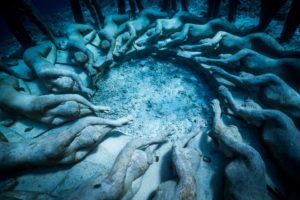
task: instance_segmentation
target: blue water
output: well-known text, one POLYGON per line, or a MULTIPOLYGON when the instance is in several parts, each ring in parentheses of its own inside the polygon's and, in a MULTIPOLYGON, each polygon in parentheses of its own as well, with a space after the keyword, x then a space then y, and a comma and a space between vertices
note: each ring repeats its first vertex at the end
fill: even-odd
MULTIPOLYGON (((47 15, 55 13, 60 11, 67 6, 69 6, 69 0, 32 0, 33 3, 36 7, 42 16, 43 15, 47 15)), ((10 35, 11 37, 11 33, 9 30, 7 26, 1 17, 0 18, 0 41, 7 39, 10 35)))

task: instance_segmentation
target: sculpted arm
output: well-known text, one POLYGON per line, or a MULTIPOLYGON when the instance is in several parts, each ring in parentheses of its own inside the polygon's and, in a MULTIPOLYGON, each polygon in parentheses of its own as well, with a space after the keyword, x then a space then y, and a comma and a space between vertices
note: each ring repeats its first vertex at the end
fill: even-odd
POLYGON ((41 71, 40 76, 43 80, 48 81, 48 79, 63 77, 68 77, 72 79, 79 87, 82 93, 83 92, 85 94, 91 95, 92 91, 86 87, 84 85, 82 81, 78 75, 78 74, 75 73, 64 69, 46 69, 41 71))
POLYGON ((162 43, 161 42, 161 47, 164 47, 177 46, 181 44, 188 39, 188 35, 190 27, 190 24, 185 24, 181 32, 178 32, 171 35, 171 39, 170 41, 166 41, 162 43))

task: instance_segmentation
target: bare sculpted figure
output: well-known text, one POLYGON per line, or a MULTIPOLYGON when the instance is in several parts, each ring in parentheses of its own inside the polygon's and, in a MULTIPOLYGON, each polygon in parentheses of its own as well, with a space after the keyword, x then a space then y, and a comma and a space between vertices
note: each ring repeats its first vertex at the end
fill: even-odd
POLYGON ((198 63, 202 63, 212 65, 216 65, 225 69, 230 69, 248 72, 252 73, 257 75, 267 73, 272 73, 282 78, 287 81, 291 81, 291 79, 296 82, 298 78, 297 76, 300 72, 300 58, 273 58, 265 56, 261 54, 250 49, 242 49, 236 53, 227 57, 221 58, 212 58, 202 57, 198 56, 194 58, 198 63))
POLYGON ((94 56, 93 52, 85 46, 95 38, 97 33, 96 32, 92 27, 91 25, 85 24, 72 24, 68 27, 67 32, 68 37, 67 48, 71 53, 71 57, 73 57, 74 61, 81 65, 83 65, 86 69, 89 75, 91 76, 96 74, 96 70, 93 67, 95 59, 94 56), (88 35, 90 36, 88 37, 84 37, 88 35))
POLYGON ((299 131, 293 122, 292 119, 280 111, 276 110, 268 109, 263 109, 257 105, 256 106, 252 105, 252 107, 245 107, 239 106, 232 96, 229 90, 225 86, 220 86, 219 91, 220 95, 224 98, 235 115, 240 116, 248 122, 256 126, 262 126, 262 140, 268 149, 279 166, 283 171, 287 178, 295 184, 299 183, 300 177, 299 173, 298 173, 300 165, 300 133, 299 131))
POLYGON ((192 134, 183 139, 179 140, 173 145, 172 152, 172 163, 176 171, 179 180, 171 180, 161 183, 158 188, 153 199, 156 200, 197 200, 197 189, 196 176, 196 172, 199 166, 200 159, 200 155, 198 151, 189 145, 189 143, 198 133, 196 134, 192 134))
POLYGON ((96 106, 91 103, 86 99, 79 95, 75 94, 66 94, 56 95, 52 94, 39 96, 27 94, 23 92, 19 85, 18 79, 15 78, 1 72, 0 77, 0 89, 1 93, 0 98, 0 107, 4 110, 14 114, 14 115, 19 114, 25 116, 29 118, 52 126, 56 126, 92 113, 102 111, 108 111, 111 109, 109 107, 101 106, 96 106))
POLYGON ((168 19, 157 19, 153 28, 149 29, 146 33, 148 37, 147 37, 143 40, 141 40, 137 42, 137 46, 143 46, 148 43, 152 43, 156 42, 160 39, 164 38, 168 38, 171 34, 177 32, 181 30, 183 26, 187 23, 193 23, 200 24, 204 23, 204 19, 196 15, 190 13, 186 11, 178 11, 172 18, 168 19))
POLYGON ((62 199, 79 200, 83 199, 100 200, 132 199, 137 191, 133 192, 132 189, 132 184, 135 180, 144 175, 147 170, 153 161, 152 162, 152 157, 151 152, 147 152, 147 148, 145 151, 140 151, 151 145, 161 143, 165 141, 160 138, 140 138, 131 141, 123 148, 117 157, 111 170, 107 173, 93 177, 79 185, 78 187, 64 193, 62 199))
POLYGON ((160 18, 166 18, 167 14, 163 12, 158 11, 151 9, 145 9, 140 12, 140 14, 137 19, 130 21, 129 21, 125 23, 120 26, 117 34, 118 36, 117 40, 119 40, 119 43, 116 47, 114 54, 116 56, 124 55, 124 54, 132 45, 136 39, 140 36, 146 31, 147 31, 150 25, 156 20, 160 18))
POLYGON ((212 67, 210 70, 213 74, 221 77, 233 83, 238 87, 248 90, 258 90, 258 96, 262 103, 274 109, 278 109, 288 115, 298 124, 300 123, 300 94, 296 91, 276 75, 269 73, 256 76, 248 73, 241 73, 240 76, 236 76, 227 72, 220 68, 216 67, 212 67))
POLYGON ((274 38, 267 34, 263 33, 255 33, 240 37, 223 31, 219 31, 215 36, 211 38, 207 38, 200 41, 200 44, 196 45, 188 45, 180 47, 185 50, 197 50, 206 53, 215 53, 222 54, 227 53, 234 54, 241 50, 246 48, 251 49, 260 53, 267 56, 276 57, 300 57, 300 51, 294 50, 287 50, 274 39, 274 38))
POLYGON ((201 25, 197 24, 187 23, 185 24, 180 32, 175 33, 171 35, 170 39, 168 39, 159 43, 159 47, 165 47, 176 46, 180 45, 184 43, 192 43, 199 42, 199 40, 206 38, 213 37, 217 32, 222 30, 231 33, 238 33, 238 30, 234 25, 224 18, 218 18, 210 21, 205 24, 201 24, 201 25))
POLYGON ((129 15, 125 14, 119 14, 115 15, 111 15, 106 17, 104 21, 104 27, 98 33, 99 36, 101 40, 101 49, 104 50, 108 51, 106 61, 110 63, 113 61, 113 52, 115 48, 116 39, 118 31, 119 26, 120 26, 124 23, 129 20, 129 15))
POLYGON ((224 199, 237 200, 262 200, 266 199, 266 194, 267 190, 265 176, 265 165, 259 153, 255 149, 248 145, 244 143, 237 127, 232 125, 225 125, 221 117, 221 109, 219 101, 215 98, 212 102, 212 107, 214 114, 212 131, 211 136, 216 139, 219 144, 220 149, 225 156, 231 158, 231 160, 225 168, 225 180, 224 199))
POLYGON ((106 119, 95 117, 88 117, 82 118, 71 124, 66 127, 61 127, 50 130, 43 135, 39 137, 19 142, 13 142, 9 143, 0 141, 0 172, 9 171, 22 169, 32 167, 50 166, 75 163, 81 161, 95 146, 99 144, 104 137, 115 127, 124 125, 133 121, 132 117, 128 116, 114 120, 106 119))
POLYGON ((91 96, 93 93, 93 91, 83 85, 83 83, 78 74, 75 73, 68 70, 55 67, 56 58, 57 54, 55 46, 50 43, 46 42, 37 46, 27 49, 24 55, 24 60, 27 65, 33 70, 38 77, 44 84, 49 91, 55 93, 65 93, 80 92, 86 96, 91 96))

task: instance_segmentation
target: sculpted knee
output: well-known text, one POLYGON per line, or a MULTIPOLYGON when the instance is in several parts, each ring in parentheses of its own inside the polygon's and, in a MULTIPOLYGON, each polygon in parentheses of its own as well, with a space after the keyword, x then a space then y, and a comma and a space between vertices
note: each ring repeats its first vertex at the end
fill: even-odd
POLYGON ((77 85, 75 83, 72 78, 63 76, 55 79, 49 80, 48 85, 47 83, 48 88, 51 88, 51 91, 55 93, 61 93, 72 92, 79 91, 79 89, 77 85))
POLYGON ((86 63, 87 61, 88 63, 88 59, 87 55, 80 51, 78 51, 74 53, 74 61, 80 65, 82 65, 86 63))

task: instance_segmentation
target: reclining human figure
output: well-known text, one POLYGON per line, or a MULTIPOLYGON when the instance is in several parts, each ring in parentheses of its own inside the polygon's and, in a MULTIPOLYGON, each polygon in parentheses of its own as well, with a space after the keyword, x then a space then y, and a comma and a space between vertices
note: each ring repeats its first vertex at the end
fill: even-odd
POLYGON ((265 56, 261 54, 250 49, 243 49, 230 56, 223 58, 210 58, 198 56, 194 58, 198 63, 202 63, 212 65, 216 65, 225 69, 229 69, 243 71, 255 74, 257 75, 267 73, 272 73, 282 78, 287 81, 291 81, 292 78, 296 83, 298 78, 296 75, 300 73, 300 58, 273 58, 265 56))
POLYGON ((224 98, 232 112, 236 115, 244 119, 249 123, 253 125, 262 127, 262 140, 264 144, 272 155, 278 165, 283 171, 287 179, 298 185, 300 178, 299 172, 300 162, 300 133, 291 118, 286 115, 280 111, 271 109, 263 109, 259 106, 252 103, 252 107, 245 107, 239 106, 232 96, 229 90, 225 86, 220 86, 219 91, 220 95, 224 98))
POLYGON ((0 141, 0 171, 11 171, 29 168, 32 167, 38 167, 59 165, 72 164, 80 161, 85 158, 92 149, 101 142, 104 137, 115 127, 122 126, 133 121, 131 116, 124 117, 114 120, 95 117, 88 117, 82 118, 71 124, 53 129, 45 133, 42 136, 20 142, 6 142, 0 141))
POLYGON ((167 14, 163 12, 158 11, 151 9, 143 9, 145 10, 141 11, 139 17, 136 19, 125 23, 120 26, 117 35, 118 44, 116 44, 116 49, 115 47, 114 55, 118 57, 121 55, 124 55, 127 50, 131 47, 135 40, 145 32, 154 21, 160 18, 166 18, 167 14))
POLYGON ((224 18, 218 18, 211 20, 205 24, 198 24, 186 23, 183 27, 181 31, 173 34, 169 37, 171 38, 159 43, 159 47, 171 47, 175 46, 175 47, 184 43, 197 43, 202 39, 213 37, 218 31, 225 31, 231 33, 237 34, 238 30, 234 25, 224 18))
POLYGON ((197 199, 197 189, 196 172, 199 166, 200 160, 200 155, 198 151, 191 146, 189 142, 199 133, 191 134, 185 138, 178 141, 173 145, 172 152, 172 163, 176 172, 178 177, 178 181, 174 180, 169 180, 160 184, 157 190, 153 199, 158 200, 164 199, 165 200, 178 200, 185 199, 190 200, 197 199))
POLYGON ((107 62, 111 63, 113 60, 113 52, 115 48, 116 39, 118 32, 118 28, 124 23, 130 19, 129 15, 125 14, 116 14, 114 15, 110 15, 105 18, 104 23, 104 27, 98 33, 99 36, 101 40, 101 46, 100 46, 102 50, 108 50, 108 52, 106 58, 106 62, 107 62))
POLYGON ((212 107, 214 115, 212 128, 211 137, 216 140, 219 144, 220 149, 225 156, 231 158, 231 159, 225 168, 225 178, 224 199, 237 199, 241 200, 245 199, 251 199, 262 200, 266 199, 267 186, 265 177, 266 175, 264 162, 259 153, 255 149, 243 142, 241 136, 237 127, 233 125, 226 126, 223 121, 221 117, 222 112, 221 110, 220 103, 216 98, 212 102, 212 107))
POLYGON ((237 87, 242 88, 246 90, 258 90, 258 97, 261 102, 266 105, 274 109, 277 109, 288 115, 293 119, 295 123, 300 124, 300 94, 291 87, 276 75, 269 73, 255 76, 255 75, 247 73, 241 73, 240 76, 236 76, 227 72, 220 68, 216 67, 212 67, 210 70, 213 74, 221 77, 233 83, 237 87))
POLYGON ((57 93, 67 93, 80 92, 86 96, 91 96, 93 93, 93 91, 86 87, 84 85, 79 75, 75 73, 68 70, 59 68, 54 65, 56 61, 57 52, 55 46, 50 43, 46 42, 37 46, 27 49, 24 55, 24 61, 35 73, 38 77, 43 83, 50 92, 57 93))
POLYGON ((172 18, 168 19, 157 19, 153 28, 149 29, 146 33, 148 37, 142 40, 140 40, 136 43, 138 47, 139 46, 142 46, 149 43, 153 43, 158 41, 158 40, 163 38, 167 38, 173 33, 180 31, 185 24, 188 23, 202 24, 204 23, 204 19, 198 16, 185 11, 178 11, 172 18))
POLYGON ((93 52, 85 46, 95 38, 97 34, 96 32, 91 25, 85 24, 71 24, 67 29, 68 40, 67 43, 67 48, 70 52, 71 56, 74 60, 76 62, 81 65, 83 65, 86 69, 88 73, 88 75, 92 76, 97 73, 96 72, 96 71, 93 67, 95 59, 94 56, 93 52), (89 36, 90 37, 86 37, 84 36, 89 36))
POLYGON ((241 50, 246 48, 251 49, 257 52, 267 56, 282 58, 283 57, 294 57, 299 58, 300 54, 300 51, 294 50, 287 50, 272 37, 270 35, 263 33, 255 33, 244 36, 237 36, 223 31, 219 31, 214 37, 200 40, 200 44, 196 45, 187 45, 180 47, 184 50, 196 50, 207 53, 230 54, 234 54, 241 50))
POLYGON ((0 98, 0 107, 4 110, 14 114, 15 115, 19 114, 25 116, 29 118, 52 126, 56 126, 92 113, 102 111, 108 111, 111 109, 109 107, 101 106, 94 105, 86 99, 79 95, 75 94, 60 94, 56 95, 52 94, 39 96, 23 93, 19 85, 18 79, 3 73, 0 73, 0 89, 1 93, 0 98))
POLYGON ((96 199, 100 200, 121 199, 132 199, 137 191, 132 191, 132 184, 135 180, 144 175, 144 174, 152 163, 153 161, 153 157, 149 151, 140 151, 154 144, 159 144, 165 141, 160 138, 139 138, 131 141, 123 148, 117 157, 113 165, 111 170, 107 173, 103 174, 98 174, 94 177, 93 177, 79 185, 78 187, 64 193, 62 199, 68 199, 72 200, 81 199, 96 199))

